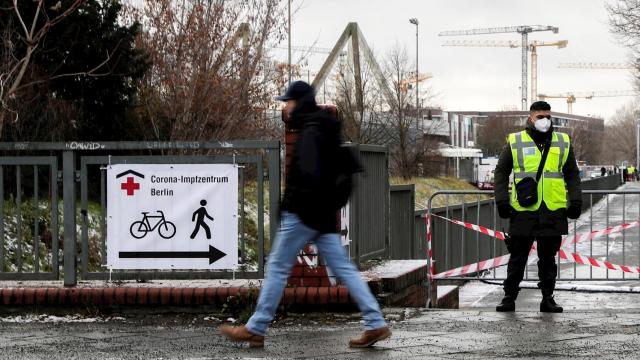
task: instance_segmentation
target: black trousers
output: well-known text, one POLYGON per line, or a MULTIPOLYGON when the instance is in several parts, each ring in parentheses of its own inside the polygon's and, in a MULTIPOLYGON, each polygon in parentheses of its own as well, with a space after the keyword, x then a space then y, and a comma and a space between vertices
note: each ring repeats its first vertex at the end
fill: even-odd
POLYGON ((539 281, 538 286, 543 292, 548 291, 552 292, 555 287, 555 283, 557 274, 557 267, 555 257, 560 248, 561 242, 561 236, 532 237, 526 236, 514 236, 506 239, 507 248, 511 256, 508 263, 507 273, 507 277, 504 283, 504 288, 505 294, 516 295, 520 291, 519 285, 523 278, 526 267, 529 254, 532 244, 537 240, 538 268, 539 281))

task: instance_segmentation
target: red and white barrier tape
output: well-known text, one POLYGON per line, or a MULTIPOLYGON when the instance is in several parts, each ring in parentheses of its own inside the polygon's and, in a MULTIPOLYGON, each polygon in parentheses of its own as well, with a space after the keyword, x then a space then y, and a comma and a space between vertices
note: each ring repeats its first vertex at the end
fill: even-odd
POLYGON ((438 215, 433 214, 431 215, 450 222, 481 233, 500 240, 504 240, 506 235, 504 232, 498 231, 474 224, 457 220, 451 219, 446 218, 438 215))
POLYGON ((567 246, 585 240, 592 240, 603 236, 621 232, 628 229, 640 226, 640 221, 635 221, 633 222, 619 225, 607 228, 607 229, 593 231, 589 233, 578 233, 569 241, 567 236, 564 236, 563 241, 563 246, 567 246))
POLYGON ((508 254, 491 259, 482 261, 476 263, 467 265, 450 270, 437 274, 433 275, 433 279, 442 279, 451 277, 464 275, 484 270, 488 270, 496 268, 507 264, 511 255, 508 254))
POLYGON ((628 273, 640 274, 640 267, 636 267, 623 265, 614 264, 607 261, 600 260, 590 257, 582 255, 575 253, 570 253, 563 251, 565 250, 560 249, 559 253, 558 253, 561 259, 570 262, 574 262, 583 265, 589 265, 587 266, 606 268, 610 270, 621 271, 628 273))
MULTIPOLYGON (((561 248, 558 254, 561 260, 565 262, 575 263, 587 266, 605 268, 614 271, 622 271, 627 273, 640 274, 640 267, 615 264, 607 261, 596 259, 592 257, 586 256, 576 253, 567 252, 561 248)), ((484 270, 490 270, 507 264, 511 255, 507 254, 495 258, 481 261, 477 263, 467 265, 453 269, 437 274, 433 275, 433 279, 441 279, 465 275, 475 273, 484 270)), ((533 246, 531 252, 533 254, 535 246, 533 246)))
MULTIPOLYGON (((563 236, 563 246, 567 246, 585 240, 592 240, 607 235, 620 232, 632 228, 640 226, 640 221, 636 221, 627 223, 611 227, 601 230, 597 230, 587 233, 577 233, 569 242, 569 238, 567 235, 563 236)), ((503 241, 508 234, 503 232, 491 229, 478 225, 453 219, 449 219, 438 215, 432 214, 433 216, 481 233, 503 241)))
MULTIPOLYGON (((433 268, 431 272, 432 279, 441 279, 475 273, 484 270, 490 270, 507 264, 511 255, 507 254, 491 259, 485 260, 475 263, 466 265, 437 274, 433 274, 433 268)), ((558 254, 561 260, 595 267, 599 267, 631 273, 640 273, 640 267, 634 267, 615 264, 575 253, 569 253, 561 249, 558 254)), ((589 233, 582 233, 576 234, 569 242, 567 236, 563 236, 563 246, 579 242, 583 240, 590 240, 607 235, 620 232, 640 225, 640 221, 637 221, 629 223, 623 224, 605 229, 593 231, 589 233)), ((508 234, 474 224, 446 218, 438 215, 433 214, 431 215, 453 223, 503 241, 508 234)), ((431 235, 429 217, 427 215, 427 233, 429 254, 432 264, 431 239, 431 235)), ((532 256, 536 248, 534 243, 529 255, 532 256)))
POLYGON ((430 219, 430 214, 427 214, 425 218, 426 218, 426 222, 427 242, 427 253, 429 261, 430 267, 430 275, 433 276, 435 275, 435 269, 433 261, 431 242, 431 238, 430 219))

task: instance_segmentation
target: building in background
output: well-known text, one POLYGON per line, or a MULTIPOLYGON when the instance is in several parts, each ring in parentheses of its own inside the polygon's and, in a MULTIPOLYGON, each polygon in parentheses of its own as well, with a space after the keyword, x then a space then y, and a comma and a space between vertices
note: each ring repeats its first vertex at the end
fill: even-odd
MULTIPOLYGON (((430 117, 423 117, 424 136, 435 137, 440 143, 440 152, 441 158, 429 162, 428 166, 436 166, 441 176, 450 176, 464 179, 472 183, 486 183, 488 174, 479 174, 479 168, 483 164, 494 163, 488 159, 497 157, 506 142, 506 136, 510 133, 524 128, 529 115, 529 111, 499 111, 495 112, 473 111, 452 111, 430 110, 430 117)), ((577 159, 589 163, 597 163, 602 149, 602 140, 604 136, 604 119, 556 112, 552 112, 552 122, 557 131, 568 133, 572 139, 573 149, 577 159)))

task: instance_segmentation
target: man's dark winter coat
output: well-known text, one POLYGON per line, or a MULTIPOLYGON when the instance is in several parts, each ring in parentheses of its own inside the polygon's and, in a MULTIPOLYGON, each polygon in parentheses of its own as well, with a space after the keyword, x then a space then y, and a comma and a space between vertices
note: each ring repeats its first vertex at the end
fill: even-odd
MULTIPOLYGON (((552 211, 547 208, 543 201, 538 211, 517 212, 513 209, 508 233, 512 236, 555 236, 568 234, 568 223, 566 215, 566 208, 552 211)), ((498 206, 510 202, 509 187, 509 178, 513 168, 513 160, 510 146, 508 142, 503 149, 495 170, 495 198, 498 206)), ((582 205, 580 176, 573 150, 573 146, 570 146, 567 160, 562 170, 568 193, 569 204, 580 207, 582 205)), ((526 130, 538 147, 542 151, 544 144, 552 135, 553 127, 545 133, 538 131, 529 123, 526 130)))
POLYGON ((291 113, 290 125, 299 131, 297 140, 294 146, 290 165, 285 181, 286 186, 281 209, 298 215, 304 224, 322 233, 337 232, 337 212, 340 207, 336 205, 335 195, 336 178, 338 170, 338 158, 340 151, 340 123, 326 111, 319 108, 314 100, 314 94, 310 93, 298 101, 296 108, 291 113))

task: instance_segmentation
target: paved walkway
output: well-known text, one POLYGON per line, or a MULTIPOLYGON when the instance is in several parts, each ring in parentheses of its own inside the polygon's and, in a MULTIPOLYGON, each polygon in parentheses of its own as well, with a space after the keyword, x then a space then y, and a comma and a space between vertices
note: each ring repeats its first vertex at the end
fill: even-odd
POLYGON ((311 358, 346 359, 478 359, 511 357, 541 359, 556 358, 596 357, 600 359, 637 359, 640 352, 640 303, 638 294, 587 294, 572 292, 560 292, 557 299, 568 310, 563 314, 541 314, 537 311, 538 291, 524 290, 524 296, 518 302, 518 312, 511 314, 496 313, 493 309, 498 293, 478 297, 481 292, 465 290, 462 297, 465 304, 476 298, 475 306, 460 310, 434 310, 386 309, 387 317, 393 328, 394 336, 371 349, 348 349, 347 339, 360 333, 360 323, 357 315, 312 314, 291 316, 277 322, 271 330, 264 350, 251 349, 227 342, 216 332, 220 321, 196 315, 148 316, 89 322, 97 319, 41 317, 37 323, 33 317, 0 316, 0 359, 215 359, 282 358, 305 359, 311 358))

